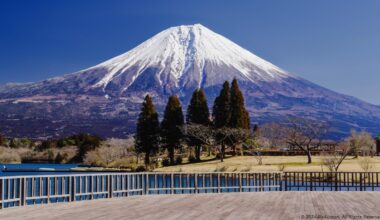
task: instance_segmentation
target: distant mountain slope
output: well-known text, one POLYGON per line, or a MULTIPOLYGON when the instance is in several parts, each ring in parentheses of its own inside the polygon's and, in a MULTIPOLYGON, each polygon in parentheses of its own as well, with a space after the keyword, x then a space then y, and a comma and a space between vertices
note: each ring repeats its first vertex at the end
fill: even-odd
POLYGON ((305 117, 329 122, 335 129, 331 134, 331 138, 337 138, 348 133, 352 129, 364 129, 374 133, 380 133, 380 107, 362 101, 358 99, 331 91, 287 72, 255 55, 222 36, 213 32, 200 24, 195 25, 172 27, 159 33, 130 51, 90 68, 74 73, 34 83, 22 84, 11 84, 0 87, 0 132, 14 136, 46 137, 67 135, 79 132, 89 132, 109 137, 110 136, 122 137, 134 131, 134 124, 144 95, 150 93, 154 98, 159 110, 162 111, 167 97, 172 94, 178 95, 186 107, 194 89, 201 87, 205 89, 210 107, 224 80, 238 79, 246 98, 246 103, 254 123, 285 120, 288 115, 305 117))

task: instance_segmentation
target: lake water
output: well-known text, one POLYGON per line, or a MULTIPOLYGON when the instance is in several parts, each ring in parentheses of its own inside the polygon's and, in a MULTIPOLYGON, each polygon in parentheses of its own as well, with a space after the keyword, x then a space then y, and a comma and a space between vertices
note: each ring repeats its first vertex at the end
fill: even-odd
MULTIPOLYGON (((59 174, 65 174, 72 173, 69 169, 81 167, 77 164, 0 164, 0 176, 8 176, 29 175, 38 175, 59 174), (47 170, 52 170, 51 172, 47 170), (41 171, 41 169, 43 170, 45 171, 41 171)), ((79 172, 74 172, 77 173, 79 172)))

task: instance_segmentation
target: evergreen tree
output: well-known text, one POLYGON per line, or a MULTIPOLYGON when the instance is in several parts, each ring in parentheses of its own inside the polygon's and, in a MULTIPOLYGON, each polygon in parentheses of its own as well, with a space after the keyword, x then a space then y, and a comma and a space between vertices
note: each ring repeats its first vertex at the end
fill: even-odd
POLYGON ((255 124, 253 128, 253 133, 254 139, 258 139, 261 135, 260 126, 259 128, 258 124, 255 124))
MULTIPOLYGON (((193 94, 190 103, 187 110, 187 123, 190 124, 195 124, 208 125, 210 124, 209 115, 209 108, 208 110, 207 100, 204 92, 202 89, 198 89, 193 92, 193 94)), ((201 141, 196 139, 197 138, 190 138, 188 144, 195 147, 195 157, 197 161, 200 161, 202 143, 201 141)))
MULTIPOLYGON (((231 117, 229 123, 229 127, 233 128, 242 129, 250 129, 250 123, 249 114, 245 107, 244 98, 242 93, 238 85, 237 79, 233 79, 232 83, 231 84, 231 90, 230 107, 231 117)), ((237 138, 230 138, 232 147, 233 154, 236 155, 236 143, 240 141, 235 139, 237 138)))
MULTIPOLYGON (((228 127, 231 117, 230 106, 230 91, 229 82, 225 81, 218 97, 215 99, 213 109, 213 124, 216 129, 221 129, 225 127, 228 127)), ((220 158, 222 162, 223 162, 225 155, 225 148, 226 144, 224 141, 220 141, 222 139, 224 139, 223 134, 217 134, 216 138, 219 139, 218 143, 219 142, 221 142, 220 158)))
POLYGON ((12 148, 18 148, 15 138, 12 138, 9 144, 9 147, 12 148))
MULTIPOLYGON (((103 138, 97 137, 99 136, 84 133, 80 133, 80 134, 75 135, 68 138, 70 139, 72 144, 76 145, 78 148, 78 153, 72 160, 72 162, 82 162, 87 152, 94 150, 100 146, 102 139, 103 138)), ((51 147, 54 143, 54 147, 56 144, 51 141, 50 142, 42 144, 41 149, 51 148, 51 147)))
POLYGON ((145 153, 145 165, 148 166, 150 162, 150 156, 156 153, 158 149, 159 145, 159 126, 158 115, 155 109, 155 107, 150 96, 148 94, 144 100, 140 114, 137 122, 137 126, 135 138, 135 150, 139 153, 145 153))
POLYGON ((63 155, 59 154, 61 153, 59 151, 55 158, 55 163, 57 164, 61 164, 64 160, 65 159, 63 155))
POLYGON ((242 93, 238 85, 238 83, 236 79, 234 79, 231 84, 231 92, 230 107, 231 117, 229 122, 229 126, 233 128, 249 129, 250 127, 250 123, 249 114, 245 107, 244 98, 242 93))
POLYGON ((219 95, 215 100, 213 108, 213 118, 214 126, 217 128, 225 127, 229 125, 230 120, 231 116, 230 107, 230 91, 229 82, 225 81, 219 95))
POLYGON ((161 135, 163 147, 168 150, 170 162, 172 165, 175 164, 174 158, 174 154, 175 148, 179 148, 182 137, 182 133, 180 128, 184 123, 184 118, 180 101, 177 96, 170 96, 167 103, 165 111, 163 120, 161 124, 161 135))

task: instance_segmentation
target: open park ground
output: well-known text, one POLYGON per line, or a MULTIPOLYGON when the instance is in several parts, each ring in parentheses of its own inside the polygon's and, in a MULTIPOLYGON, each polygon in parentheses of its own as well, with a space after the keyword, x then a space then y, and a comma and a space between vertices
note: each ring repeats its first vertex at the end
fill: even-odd
MULTIPOLYGON (((245 171, 255 172, 262 171, 279 171, 285 169, 281 171, 290 171, 323 172, 321 171, 328 172, 329 171, 327 167, 323 165, 321 156, 314 156, 312 164, 307 164, 307 156, 263 156, 263 165, 259 165, 255 157, 251 156, 237 156, 226 158, 223 163, 220 160, 204 158, 204 161, 196 163, 185 163, 180 165, 164 167, 156 169, 155 171, 166 172, 211 172, 220 171, 224 172, 245 171)), ((346 171, 349 172, 362 172, 364 171, 361 165, 362 158, 353 159, 352 157, 348 157, 342 164, 338 170, 342 172, 346 171)), ((370 158, 370 166, 368 171, 380 171, 380 157, 370 158)))

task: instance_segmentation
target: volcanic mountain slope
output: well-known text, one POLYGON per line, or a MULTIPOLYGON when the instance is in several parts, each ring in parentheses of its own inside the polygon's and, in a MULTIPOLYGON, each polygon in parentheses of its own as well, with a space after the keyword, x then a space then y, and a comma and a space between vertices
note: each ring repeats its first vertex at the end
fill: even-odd
POLYGON ((61 136, 81 132, 88 132, 107 137, 123 137, 134 131, 134 125, 143 97, 148 93, 152 95, 160 113, 162 111, 168 96, 174 94, 179 96, 186 107, 194 88, 205 88, 210 107, 222 84, 226 80, 237 78, 246 98, 246 104, 254 123, 285 120, 287 116, 297 116, 329 122, 335 130, 331 134, 332 139, 346 134, 352 129, 363 129, 375 133, 380 133, 380 107, 362 101, 358 99, 331 91, 287 72, 255 55, 222 36, 199 24, 194 25, 173 27, 159 33, 130 51, 85 70, 35 83, 21 84, 9 84, 0 87, 0 132, 13 136, 44 137, 61 136))

